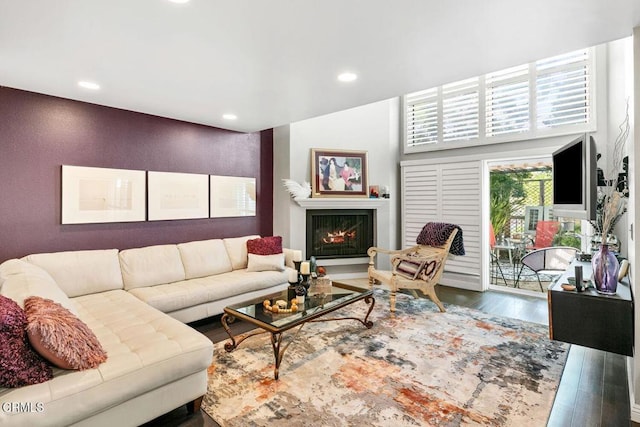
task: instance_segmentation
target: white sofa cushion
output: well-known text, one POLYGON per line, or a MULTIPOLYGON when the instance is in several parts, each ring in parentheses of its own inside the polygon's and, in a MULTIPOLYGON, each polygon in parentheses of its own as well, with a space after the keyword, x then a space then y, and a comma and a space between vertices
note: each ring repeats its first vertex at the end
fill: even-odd
POLYGON ((57 302, 77 316, 76 307, 63 291, 59 288, 52 277, 44 270, 28 262, 17 259, 12 259, 0 264, 0 283, 2 283, 0 290, 0 294, 12 299, 21 307, 24 308, 24 300, 30 296, 40 296, 57 302))
POLYGON ((119 255, 125 290, 130 290, 135 288, 151 286, 185 280, 185 272, 177 245, 156 245, 141 248, 129 249, 121 251, 119 255))
POLYGON ((73 300, 78 309, 79 316, 93 331, 108 354, 108 360, 97 368, 83 371, 70 371, 54 368, 54 379, 44 383, 15 389, 0 389, 0 402, 41 402, 44 408, 43 412, 19 413, 0 412, 0 425, 69 425, 130 400, 140 395, 205 370, 211 362, 213 344, 209 339, 186 325, 150 307, 123 290, 118 290, 78 297, 73 300))
POLYGON ((207 277, 193 279, 157 286, 133 289, 129 292, 153 307, 166 313, 209 302, 223 299, 253 291, 267 288, 287 282, 288 272, 273 271, 255 272, 249 272, 245 269, 207 277))
POLYGON ((250 253, 248 255, 248 260, 247 271, 253 272, 268 271, 285 271, 285 257, 284 253, 269 255, 258 255, 250 253))
POLYGON ((47 271, 62 290, 69 297, 73 297, 123 288, 123 284, 117 249, 103 250, 69 251, 65 252, 34 254, 23 257, 22 259, 47 271))
POLYGON ((220 239, 210 239, 212 240, 196 241, 178 244, 177 246, 180 253, 185 272, 186 279, 198 278, 232 271, 232 266, 223 241, 220 239))
POLYGON ((262 236, 256 235, 251 235, 249 236, 223 239, 226 249, 234 270, 245 269, 247 266, 248 258, 248 254, 246 242, 251 239, 259 238, 262 236))

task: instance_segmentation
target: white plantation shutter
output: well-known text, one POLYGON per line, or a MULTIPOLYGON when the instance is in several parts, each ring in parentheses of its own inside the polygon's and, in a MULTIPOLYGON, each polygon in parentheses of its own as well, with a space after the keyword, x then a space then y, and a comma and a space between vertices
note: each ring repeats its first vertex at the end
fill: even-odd
POLYGON ((419 92, 407 96, 405 100, 406 141, 408 145, 412 147, 435 143, 438 141, 439 130, 438 109, 438 90, 436 88, 419 92))
POLYGON ((485 80, 486 88, 486 136, 494 136, 528 131, 530 127, 529 112, 529 65, 523 65, 487 75, 485 80))
POLYGON ((481 161, 437 164, 402 164, 402 218, 403 248, 415 245, 416 238, 426 222, 446 222, 456 224, 462 227, 466 256, 450 256, 445 267, 445 272, 457 273, 474 276, 469 282, 481 287, 480 278, 482 269, 480 245, 481 191, 481 161))
POLYGON ((464 141, 473 141, 474 145, 529 139, 545 136, 593 131, 595 123, 593 112, 595 108, 593 95, 594 77, 593 73, 595 48, 589 48, 449 84, 403 96, 404 140, 406 153, 467 146, 464 141))
POLYGON ((443 120, 442 126, 443 130, 442 140, 446 142, 478 138, 479 134, 479 80, 478 77, 471 79, 442 86, 443 110, 442 114, 443 120))
POLYGON ((585 49, 536 62, 537 110, 537 128, 543 128, 588 123, 590 110, 590 70, 589 51, 585 49))

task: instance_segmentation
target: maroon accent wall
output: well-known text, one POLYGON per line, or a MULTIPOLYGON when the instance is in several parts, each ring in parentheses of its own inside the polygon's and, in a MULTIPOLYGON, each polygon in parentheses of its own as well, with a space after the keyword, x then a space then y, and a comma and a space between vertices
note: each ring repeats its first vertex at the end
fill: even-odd
POLYGON ((272 235, 273 216, 273 130, 246 134, 190 123, 13 89, 0 86, 0 261, 33 253, 69 250, 128 248, 215 238, 233 237, 251 234, 272 235), (61 225, 61 168, 62 164, 82 166, 256 177, 257 183, 257 217, 251 217, 99 224, 61 225))

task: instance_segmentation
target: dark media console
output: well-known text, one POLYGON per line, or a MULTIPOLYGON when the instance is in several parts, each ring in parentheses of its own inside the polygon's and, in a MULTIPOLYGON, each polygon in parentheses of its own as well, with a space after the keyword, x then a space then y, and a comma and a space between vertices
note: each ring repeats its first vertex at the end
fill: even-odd
POLYGON ((591 263, 575 261, 566 272, 548 288, 549 322, 550 339, 556 340, 628 356, 633 356, 634 337, 633 300, 628 283, 619 283, 616 295, 610 296, 598 294, 593 287, 582 292, 562 290, 561 284, 568 283, 568 277, 574 277, 575 265, 583 266, 583 277, 587 278, 591 277, 591 263))

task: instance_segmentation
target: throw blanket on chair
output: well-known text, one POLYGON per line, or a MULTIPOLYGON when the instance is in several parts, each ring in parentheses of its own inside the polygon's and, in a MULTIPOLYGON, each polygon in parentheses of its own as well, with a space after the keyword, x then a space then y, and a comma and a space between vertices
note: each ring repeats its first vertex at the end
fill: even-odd
POLYGON ((441 246, 445 244, 451 233, 455 229, 459 230, 453 241, 449 251, 452 255, 465 255, 462 229, 458 226, 454 224, 444 223, 428 222, 424 227, 416 239, 416 243, 420 245, 437 246, 441 246))

